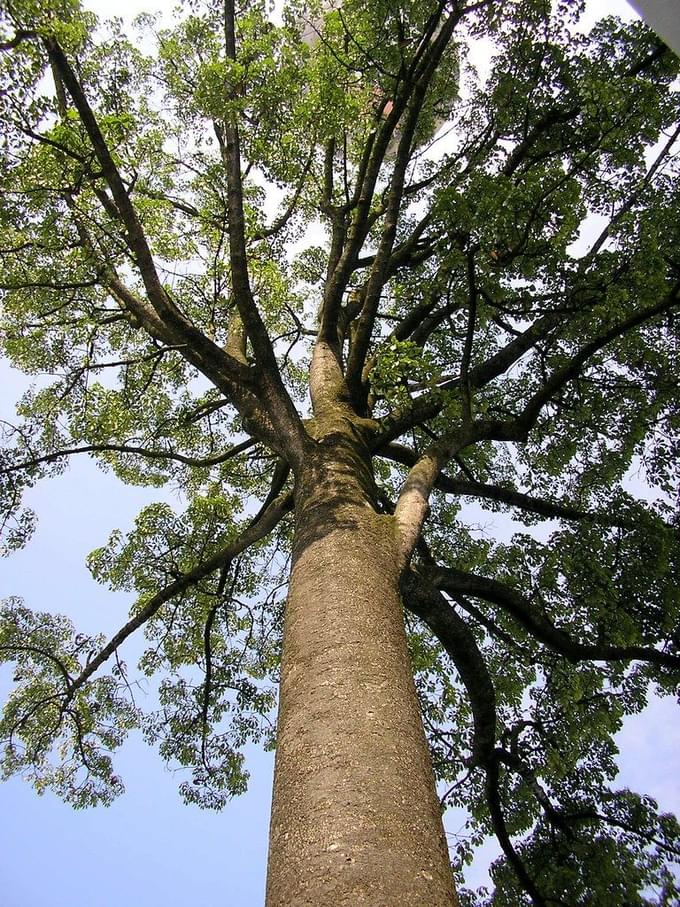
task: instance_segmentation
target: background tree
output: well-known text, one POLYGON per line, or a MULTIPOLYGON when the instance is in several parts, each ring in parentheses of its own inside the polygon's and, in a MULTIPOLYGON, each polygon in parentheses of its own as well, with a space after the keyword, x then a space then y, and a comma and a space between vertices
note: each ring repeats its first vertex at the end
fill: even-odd
MULTIPOLYGON (((506 855, 494 867, 492 904, 664 904, 678 895, 671 868, 680 853, 677 822, 647 797, 614 789, 614 734, 651 692, 675 693, 680 665, 677 521, 679 234, 677 59, 641 26, 605 21, 585 38, 571 28, 581 5, 548 3, 348 2, 331 11, 290 3, 276 26, 258 2, 190 5, 172 29, 143 18, 147 44, 131 41, 115 24, 99 27, 76 3, 4 2, 1 39, 3 348, 12 362, 29 373, 52 375, 19 401, 17 424, 5 425, 2 476, 7 551, 26 542, 34 520, 20 505, 22 490, 84 452, 129 483, 180 486, 187 506, 178 514, 163 502, 144 508, 129 537, 117 533, 89 558, 96 579, 139 593, 129 622, 108 641, 77 634, 67 620, 7 601, 1 615, 0 652, 16 664, 16 688, 3 711, 4 773, 21 772, 79 805, 110 801, 123 788, 108 755, 138 725, 168 760, 191 769, 181 791, 187 800, 217 808, 246 785, 242 748, 250 739, 272 744, 284 599, 287 603, 270 873, 270 903, 322 903, 370 892, 374 903, 452 903, 445 853, 412 682, 414 676, 436 774, 446 787, 445 802, 469 808, 472 844, 493 831, 506 855), (159 679, 157 709, 144 716, 134 702, 118 647, 143 626, 148 640, 140 670, 159 679), (518 525, 511 539, 485 539, 463 504, 474 498, 486 509, 508 511, 518 525), (491 36, 498 52, 483 84, 465 60, 468 45, 491 36), (399 598, 406 605, 410 664, 403 634, 399 598), (434 128, 445 120, 446 138, 430 145, 434 128), (636 498, 630 471, 645 476, 636 498)), ((471 858, 462 843, 455 862, 471 858)))

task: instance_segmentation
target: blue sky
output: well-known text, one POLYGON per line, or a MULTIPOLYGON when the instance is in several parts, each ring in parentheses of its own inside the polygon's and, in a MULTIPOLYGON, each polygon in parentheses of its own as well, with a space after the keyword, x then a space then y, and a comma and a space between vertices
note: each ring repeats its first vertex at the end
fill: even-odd
MULTIPOLYGON (((255 907, 263 902, 267 833, 273 756, 253 750, 251 761, 251 790, 217 815, 183 805, 177 793, 178 779, 168 772, 155 752, 138 740, 132 740, 118 753, 116 770, 126 783, 127 793, 109 808, 74 812, 50 794, 39 797, 18 778, 0 785, 0 904, 4 907, 112 907, 125 904, 153 907, 255 907)), ((66 612, 83 632, 112 632, 124 622, 131 599, 96 586, 83 563, 86 553, 105 542, 112 528, 127 528, 142 505, 164 493, 122 486, 114 477, 98 472, 90 460, 79 458, 63 476, 34 488, 27 501, 40 513, 39 530, 28 548, 1 564, 0 595, 20 594, 33 609, 66 612)), ((654 702, 644 714, 629 721, 622 733, 622 783, 657 796, 665 808, 680 810, 680 784, 677 779, 680 730, 672 701, 654 702)), ((26 383, 2 367, 0 385, 4 389, 1 414, 12 416, 10 401, 16 398, 26 383)), ((162 4, 118 2, 115 13, 130 15, 162 4)), ((610 8, 627 11, 625 3, 592 3, 600 15, 610 8)), ((475 885, 485 879, 482 860, 469 878, 475 885)), ((452 834, 460 828, 461 818, 450 815, 446 825, 452 834)), ((100 2, 88 4, 98 12, 111 12, 111 8, 100 2)), ((6 690, 8 672, 0 672, 0 694, 6 690)))

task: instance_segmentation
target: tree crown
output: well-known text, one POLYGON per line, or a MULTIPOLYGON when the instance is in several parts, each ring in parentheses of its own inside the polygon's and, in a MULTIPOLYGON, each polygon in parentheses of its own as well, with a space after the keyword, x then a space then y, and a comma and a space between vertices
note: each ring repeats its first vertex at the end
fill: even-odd
MULTIPOLYGON (((187 506, 178 514, 164 500, 143 508, 129 536, 116 532, 88 560, 97 581, 138 594, 128 623, 110 640, 79 635, 67 620, 7 600, 0 619, 0 654, 16 664, 16 685, 1 718, 5 773, 22 772, 79 806, 108 801, 123 789, 109 755, 134 726, 159 743, 163 757, 190 770, 181 792, 187 800, 217 808, 246 785, 243 746, 253 739, 271 743, 286 572, 306 466, 313 456, 347 457, 361 495, 397 528, 415 674, 436 770, 450 804, 469 808, 472 844, 493 830, 506 854, 494 867, 495 903, 669 903, 677 892, 669 866, 680 854, 677 823, 646 796, 615 790, 615 731, 656 692, 676 692, 680 662, 677 522, 679 235, 677 58, 640 24, 603 20, 586 36, 574 27, 581 4, 542 2, 290 2, 274 22, 262 1, 191 2, 172 25, 141 16, 139 40, 68 1, 11 0, 0 17, 0 111, 5 127, 0 170, 2 349, 13 364, 38 378, 4 431, 0 476, 7 552, 27 542, 35 520, 21 505, 22 491, 85 452, 128 484, 180 486, 187 506), (157 709, 145 716, 131 699, 119 645, 143 627, 149 642, 139 668, 159 680, 157 709), (512 517, 508 537, 491 540, 478 531, 470 501, 512 517), (477 77, 468 50, 485 37, 495 48, 487 78, 477 77)), ((470 845, 461 841, 456 859, 469 860, 470 845)))

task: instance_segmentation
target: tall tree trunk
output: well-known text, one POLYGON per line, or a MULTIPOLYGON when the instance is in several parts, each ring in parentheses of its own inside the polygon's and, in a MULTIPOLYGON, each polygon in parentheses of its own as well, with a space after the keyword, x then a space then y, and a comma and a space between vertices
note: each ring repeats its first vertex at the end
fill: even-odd
POLYGON ((376 907, 456 905, 456 900, 433 774, 411 671, 398 587, 395 528, 392 518, 375 513, 365 489, 373 479, 356 480, 363 466, 352 457, 343 457, 336 444, 332 456, 315 465, 298 485, 296 544, 286 613, 266 907, 317 907, 366 904, 376 907))

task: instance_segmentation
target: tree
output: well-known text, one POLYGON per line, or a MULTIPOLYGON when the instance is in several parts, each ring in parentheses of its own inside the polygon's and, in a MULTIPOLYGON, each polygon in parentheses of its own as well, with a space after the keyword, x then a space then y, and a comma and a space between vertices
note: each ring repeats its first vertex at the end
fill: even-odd
POLYGON ((109 755, 136 726, 191 775, 181 789, 186 800, 217 809, 247 784, 242 749, 252 739, 277 747, 267 904, 453 904, 455 899, 432 770, 446 788, 442 803, 468 807, 471 835, 454 856, 456 868, 471 858, 471 845, 493 831, 505 855, 494 867, 495 894, 460 893, 464 904, 670 904, 678 892, 671 869, 680 855, 680 828, 648 797, 613 788, 616 730, 651 694, 676 692, 680 662, 677 517, 679 245, 677 58, 644 27, 604 20, 586 37, 574 29, 581 4, 520 0, 288 3, 277 25, 259 0, 190 3, 172 28, 142 16, 145 39, 135 42, 114 22, 101 27, 72 0, 5 0, 1 37, 3 143, 1 187, 3 350, 15 365, 42 378, 19 403, 17 424, 5 425, 1 475, 7 552, 29 540, 34 516, 21 508, 21 491, 85 453, 128 483, 179 486, 187 504, 180 514, 163 502, 145 507, 127 538, 118 532, 88 560, 95 579, 139 594, 129 621, 109 640, 79 635, 66 619, 5 601, 0 624, 0 653, 16 665, 16 687, 3 712, 4 773, 20 772, 79 806, 108 802, 123 789, 109 755), (142 627, 149 641, 139 669, 158 680, 158 707, 142 715, 117 650, 142 627), (478 533, 469 501, 510 514, 517 530, 508 540, 478 533), (465 52, 480 37, 497 47, 489 78, 477 80, 465 52), (281 682, 276 734, 271 716, 281 682))

